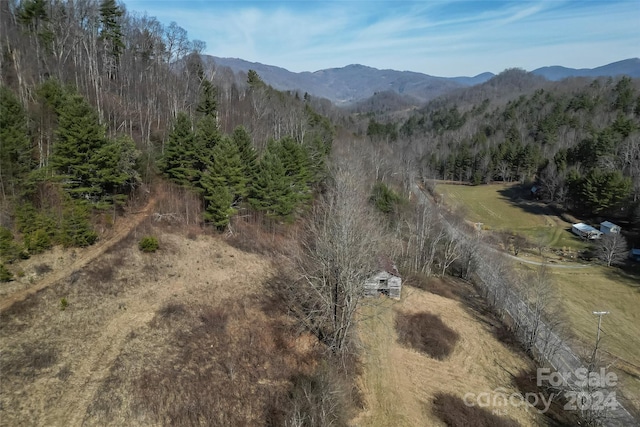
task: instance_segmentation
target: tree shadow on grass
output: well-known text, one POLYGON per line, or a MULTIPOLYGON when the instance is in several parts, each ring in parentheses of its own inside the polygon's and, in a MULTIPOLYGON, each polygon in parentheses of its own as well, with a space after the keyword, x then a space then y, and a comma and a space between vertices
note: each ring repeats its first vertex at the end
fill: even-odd
POLYGON ((548 206, 544 203, 535 199, 531 195, 529 185, 522 185, 514 184, 516 185, 507 186, 499 190, 498 192, 502 197, 506 201, 513 206, 519 208, 528 213, 536 215, 543 215, 556 216, 556 213, 548 206))
POLYGON ((617 283, 620 283, 633 289, 640 294, 640 263, 627 260, 625 262, 617 266, 608 267, 604 269, 604 274, 608 279, 617 283))

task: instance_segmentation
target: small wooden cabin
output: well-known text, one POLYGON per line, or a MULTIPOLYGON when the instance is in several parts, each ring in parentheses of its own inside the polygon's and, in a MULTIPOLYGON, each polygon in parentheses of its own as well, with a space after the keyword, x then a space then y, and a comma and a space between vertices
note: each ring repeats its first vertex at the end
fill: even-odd
POLYGON ((380 271, 365 281, 364 288, 365 297, 376 297, 381 295, 385 295, 391 298, 400 299, 401 295, 402 280, 396 266, 389 260, 382 260, 380 271))

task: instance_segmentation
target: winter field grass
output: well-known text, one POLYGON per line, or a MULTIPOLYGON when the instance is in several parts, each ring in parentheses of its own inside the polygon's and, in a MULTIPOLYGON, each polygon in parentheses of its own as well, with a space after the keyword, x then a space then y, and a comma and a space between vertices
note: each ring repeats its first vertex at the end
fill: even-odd
POLYGON ((451 209, 461 211, 466 219, 475 223, 479 222, 483 223, 485 229, 492 230, 518 233, 524 235, 530 242, 535 243, 541 240, 544 246, 557 249, 580 250, 586 247, 585 243, 571 233, 571 224, 558 216, 553 210, 541 203, 534 200, 527 199, 527 195, 515 184, 498 184, 471 186, 467 185, 444 184, 437 184, 435 190, 441 197, 442 202, 451 209))
MULTIPOLYGON (((600 347, 601 353, 607 363, 612 363, 619 375, 625 397, 640 411, 640 311, 640 275, 615 268, 592 264, 585 268, 577 269, 551 268, 555 291, 565 315, 569 322, 568 328, 583 356, 593 351, 597 330, 597 318, 592 311, 611 311, 603 319, 600 347)), ((536 244, 536 240, 543 239, 547 248, 570 250, 586 249, 588 245, 570 232, 571 223, 565 221, 542 203, 528 199, 517 185, 499 184, 473 186, 449 184, 437 184, 436 193, 442 196, 443 203, 450 209, 459 211, 466 220, 472 222, 482 222, 486 230, 516 232, 526 236, 530 243, 536 244)), ((532 264, 519 263, 521 269, 528 270, 538 268, 532 264)))
MULTIPOLYGON (((603 266, 594 265, 584 269, 551 269, 555 293, 568 320, 570 331, 574 335, 576 347, 580 349, 581 356, 592 354, 597 334, 598 316, 594 315, 593 311, 610 311, 602 319, 599 353, 606 363, 612 363, 620 378, 625 396, 631 401, 636 408, 640 408, 640 311, 640 276, 626 273, 619 269, 603 266)), ((531 269, 536 267, 521 263, 521 269, 531 269)))

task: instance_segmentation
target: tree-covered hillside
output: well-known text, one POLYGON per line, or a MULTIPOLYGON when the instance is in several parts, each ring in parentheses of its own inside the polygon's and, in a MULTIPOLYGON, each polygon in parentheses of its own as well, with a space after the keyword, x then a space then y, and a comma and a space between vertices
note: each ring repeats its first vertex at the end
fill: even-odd
POLYGON ((588 215, 613 215, 617 217, 631 217, 640 200, 640 81, 624 77, 617 79, 570 79, 560 82, 545 82, 520 70, 509 70, 483 85, 433 102, 403 122, 370 121, 367 134, 374 140, 394 141, 395 147, 402 147, 403 156, 415 158, 424 177, 481 184, 496 181, 536 183, 541 191, 538 196, 588 215))
MULTIPOLYGON (((312 97, 277 91, 265 84, 255 72, 237 75, 209 66, 202 60, 203 41, 189 39, 186 31, 174 22, 166 27, 152 17, 129 12, 115 0, 58 1, 28 0, 1 2, 0 48, 3 57, 0 78, 1 135, 0 156, 0 222, 11 239, 15 236, 24 256, 55 244, 90 245, 97 237, 91 229, 92 216, 115 211, 160 175, 195 194, 204 206, 203 220, 223 229, 235 213, 242 209, 281 219, 291 219, 310 198, 313 185, 323 178, 324 159, 329 152, 334 133, 330 121, 315 111, 312 97), (65 226, 68 221, 80 222, 75 226, 65 226)), ((3 256, 5 261, 12 261, 14 255, 3 256)))

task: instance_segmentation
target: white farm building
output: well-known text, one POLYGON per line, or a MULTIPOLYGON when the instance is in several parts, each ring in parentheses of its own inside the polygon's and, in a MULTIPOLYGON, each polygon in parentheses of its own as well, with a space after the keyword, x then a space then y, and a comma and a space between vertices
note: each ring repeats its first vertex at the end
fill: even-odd
POLYGON ((621 227, 609 221, 605 221, 601 223, 600 224, 600 231, 605 234, 616 234, 621 232, 621 227))
POLYGON ((583 239, 587 239, 592 240, 601 238, 603 233, 595 228, 586 224, 582 223, 572 224, 572 232, 583 239))

